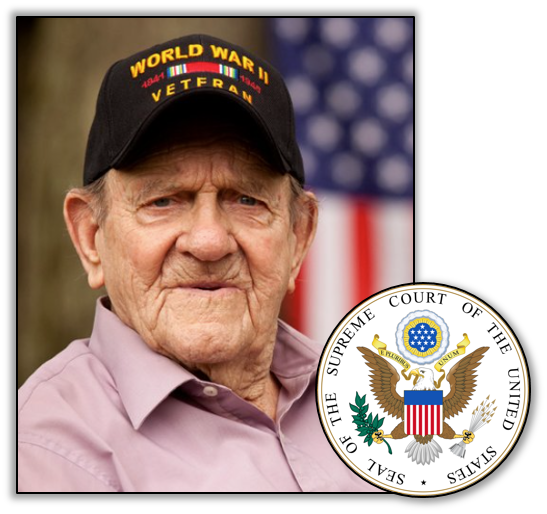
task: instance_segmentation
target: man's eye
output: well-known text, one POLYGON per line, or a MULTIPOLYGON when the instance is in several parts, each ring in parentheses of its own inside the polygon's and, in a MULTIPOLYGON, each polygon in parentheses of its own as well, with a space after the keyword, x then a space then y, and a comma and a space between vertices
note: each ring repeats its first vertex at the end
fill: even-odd
POLYGON ((243 205, 249 206, 253 206, 257 205, 258 201, 254 198, 249 196, 243 195, 239 197, 239 202, 243 205))
POLYGON ((154 200, 152 203, 153 206, 158 207, 166 207, 170 205, 171 203, 171 199, 167 198, 161 198, 154 200))

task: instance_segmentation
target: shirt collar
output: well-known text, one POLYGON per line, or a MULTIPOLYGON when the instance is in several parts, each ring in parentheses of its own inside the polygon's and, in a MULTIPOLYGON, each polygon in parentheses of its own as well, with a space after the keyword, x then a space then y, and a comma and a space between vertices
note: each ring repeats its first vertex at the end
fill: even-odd
POLYGON ((149 414, 175 389, 186 382, 195 379, 194 375, 172 360, 152 350, 144 341, 139 334, 125 324, 112 312, 105 306, 106 298, 101 298, 97 302, 93 331, 90 340, 90 349, 101 361, 107 368, 114 380, 123 404, 134 428, 138 429, 149 414))
POLYGON ((306 375, 315 374, 317 369, 320 352, 318 345, 284 322, 280 320, 278 322, 278 329, 271 370, 279 378, 295 378, 299 376, 306 375))
MULTIPOLYGON (((95 319, 89 348, 104 364, 113 378, 124 406, 133 426, 137 430, 152 411, 177 388, 188 382, 198 380, 196 376, 174 361, 152 350, 144 341, 139 334, 125 324, 111 311, 106 307, 109 298, 103 297, 97 301, 95 319)), ((271 369, 283 385, 293 394, 301 391, 315 375, 320 351, 316 344, 282 321, 279 320, 277 337, 271 369)))

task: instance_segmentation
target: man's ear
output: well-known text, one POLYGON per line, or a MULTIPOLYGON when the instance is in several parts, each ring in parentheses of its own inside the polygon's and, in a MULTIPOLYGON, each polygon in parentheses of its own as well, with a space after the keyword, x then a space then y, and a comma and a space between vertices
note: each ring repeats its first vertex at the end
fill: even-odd
POLYGON ((97 249, 96 238, 99 228, 91 204, 91 197, 81 193, 76 190, 72 190, 67 193, 64 204, 64 217, 70 236, 84 268, 87 274, 89 286, 94 289, 98 289, 104 285, 104 275, 101 260, 97 249))
POLYGON ((291 293, 295 290, 295 282, 303 262, 314 239, 316 231, 318 218, 318 203, 315 196, 312 192, 306 191, 296 200, 300 202, 296 211, 297 213, 293 225, 293 231, 295 235, 296 243, 291 268, 288 287, 288 292, 291 293))

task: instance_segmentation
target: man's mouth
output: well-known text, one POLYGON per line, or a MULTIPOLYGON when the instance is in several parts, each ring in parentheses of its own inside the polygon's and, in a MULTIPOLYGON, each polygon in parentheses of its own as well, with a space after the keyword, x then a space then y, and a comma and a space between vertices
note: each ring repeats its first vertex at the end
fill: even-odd
POLYGON ((222 282, 196 282, 194 283, 183 284, 177 287, 186 291, 195 293, 200 292, 207 294, 219 293, 224 292, 232 292, 240 289, 232 283, 222 282))
POLYGON ((231 287, 226 283, 220 282, 200 282, 196 283, 192 283, 185 286, 186 287, 203 290, 216 290, 227 287, 231 287))

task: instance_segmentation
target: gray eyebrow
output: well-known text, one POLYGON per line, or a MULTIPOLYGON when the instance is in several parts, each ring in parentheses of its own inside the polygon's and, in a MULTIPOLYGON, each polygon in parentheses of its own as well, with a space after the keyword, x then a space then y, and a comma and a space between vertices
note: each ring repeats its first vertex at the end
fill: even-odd
POLYGON ((169 195, 180 189, 180 185, 175 184, 171 182, 165 183, 165 181, 160 179, 151 179, 143 181, 137 191, 133 192, 128 195, 131 202, 138 204, 142 202, 147 198, 153 194, 156 195, 169 195))

